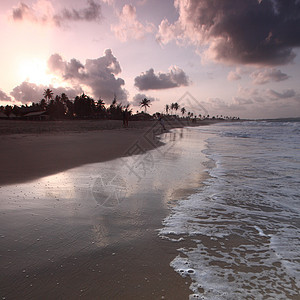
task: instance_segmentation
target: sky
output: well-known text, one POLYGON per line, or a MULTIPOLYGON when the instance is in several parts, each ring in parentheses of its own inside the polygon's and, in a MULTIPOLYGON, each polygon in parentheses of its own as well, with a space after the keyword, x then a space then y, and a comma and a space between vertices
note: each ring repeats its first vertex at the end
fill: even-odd
POLYGON ((138 0, 129 2, 116 0, 1 0, 0 11, 0 64, 1 68, 0 87, 0 105, 16 105, 29 104, 41 101, 45 89, 50 88, 56 94, 66 93, 70 99, 84 92, 96 100, 103 99, 106 104, 111 104, 114 97, 124 105, 130 104, 134 112, 141 109, 138 105, 143 98, 151 99, 150 113, 163 112, 166 105, 176 102, 194 114, 209 115, 237 116, 243 118, 269 118, 300 117, 300 0, 138 0))

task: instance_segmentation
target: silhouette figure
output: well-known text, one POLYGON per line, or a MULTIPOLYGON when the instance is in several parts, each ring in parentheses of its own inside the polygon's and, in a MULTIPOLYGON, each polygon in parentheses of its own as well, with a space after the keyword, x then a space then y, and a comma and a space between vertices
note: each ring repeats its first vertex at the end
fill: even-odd
POLYGON ((161 125, 163 129, 163 130, 167 130, 166 129, 164 125, 164 120, 162 115, 160 115, 159 118, 159 122, 161 125))
POLYGON ((129 111, 128 113, 127 107, 123 112, 123 125, 126 129, 128 127, 129 115, 129 111))

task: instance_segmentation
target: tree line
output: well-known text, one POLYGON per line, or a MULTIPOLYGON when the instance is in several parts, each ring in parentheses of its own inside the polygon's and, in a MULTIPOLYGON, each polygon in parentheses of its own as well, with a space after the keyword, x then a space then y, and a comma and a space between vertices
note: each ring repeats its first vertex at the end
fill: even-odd
POLYGON ((203 119, 209 119, 228 120, 239 120, 239 117, 224 116, 222 115, 212 116, 212 117, 208 114, 197 114, 194 112, 187 111, 185 107, 183 106, 181 107, 176 101, 175 103, 167 104, 165 106, 165 111, 167 116, 169 115, 173 115, 178 116, 177 113, 180 107, 180 111, 182 118, 186 117, 189 119, 198 119, 196 118, 203 119))
MULTIPOLYGON (((72 100, 64 93, 55 96, 52 90, 48 88, 44 90, 43 97, 40 102, 31 104, 30 106, 26 105, 19 106, 15 105, 0 106, 0 113, 8 117, 14 116, 21 118, 31 113, 44 113, 50 120, 73 119, 106 119, 121 120, 124 116, 124 112, 130 117, 134 114, 129 104, 125 105, 117 102, 116 95, 110 105, 105 103, 100 97, 97 101, 84 93, 76 97, 72 100)), ((187 111, 185 107, 181 107, 176 101, 175 103, 167 104, 165 106, 163 115, 178 118, 178 111, 180 108, 181 117, 189 119, 203 119, 236 120, 240 118, 236 117, 232 117, 220 115, 214 116, 197 114, 194 112, 187 111)), ((144 98, 139 102, 139 106, 144 110, 143 115, 140 119, 151 118, 147 111, 151 104, 151 100, 144 98)), ((142 114, 137 112, 134 118, 139 119, 138 116, 142 114)), ((154 116, 157 117, 161 113, 155 113, 154 116)))
MULTIPOLYGON (((24 117, 30 113, 43 112, 51 119, 55 120, 66 119, 115 119, 119 120, 123 118, 124 112, 131 116, 133 112, 129 104, 125 105, 118 103, 115 95, 110 105, 107 105, 101 98, 96 101, 91 97, 84 93, 76 97, 72 100, 64 93, 54 96, 52 89, 45 89, 43 95, 43 99, 37 103, 32 103, 29 107, 28 105, 16 106, 18 105, 11 106, 9 105, 0 107, 0 111, 7 116, 24 117)), ((141 98, 140 107, 145 109, 145 113, 150 104, 150 100, 141 98)))

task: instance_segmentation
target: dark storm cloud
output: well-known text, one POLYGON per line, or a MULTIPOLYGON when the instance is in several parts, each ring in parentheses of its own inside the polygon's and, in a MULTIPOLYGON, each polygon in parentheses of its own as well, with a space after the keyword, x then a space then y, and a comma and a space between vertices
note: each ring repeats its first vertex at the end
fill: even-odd
POLYGON ((161 23, 157 39, 163 43, 173 39, 181 40, 182 41, 186 39, 198 45, 208 45, 207 55, 215 60, 227 63, 256 64, 259 65, 281 65, 291 62, 295 56, 293 49, 300 46, 300 1, 296 0, 212 0, 176 0, 175 5, 179 12, 179 20, 173 24, 169 24, 166 19, 161 23))
POLYGON ((50 57, 48 61, 48 66, 51 71, 61 76, 65 80, 77 85, 83 84, 91 88, 93 95, 98 98, 102 98, 106 100, 112 100, 115 94, 119 101, 127 102, 127 91, 121 87, 125 85, 125 81, 121 78, 116 77, 121 71, 120 64, 109 48, 105 52, 104 56, 94 59, 87 59, 85 65, 81 64, 77 59, 73 59, 69 62, 63 60, 59 54, 55 54, 50 57))
POLYGON ((11 101, 11 98, 4 92, 0 89, 0 101, 11 101))
POLYGON ((53 24, 57 26, 61 26, 69 21, 99 21, 102 17, 101 8, 100 4, 93 0, 87 0, 87 7, 79 9, 72 9, 64 8, 61 12, 57 13, 54 12, 55 10, 51 2, 46 0, 47 1, 37 1, 34 5, 30 6, 23 2, 20 2, 17 7, 13 8, 12 12, 12 16, 13 20, 17 21, 21 21, 25 20, 45 24, 53 24))
POLYGON ((169 69, 169 73, 161 73, 155 74, 152 68, 145 72, 135 78, 135 86, 140 90, 161 89, 165 89, 178 87, 183 86, 189 86, 189 81, 188 77, 183 70, 175 66, 169 69))
POLYGON ((77 87, 78 88, 66 88, 60 87, 56 88, 43 85, 39 85, 25 81, 22 83, 13 89, 14 90, 10 93, 14 98, 15 100, 20 102, 24 104, 34 102, 38 102, 43 98, 44 90, 48 88, 49 88, 53 91, 54 95, 59 95, 63 93, 67 94, 68 98, 73 98, 77 95, 81 94, 83 92, 81 88, 77 87))

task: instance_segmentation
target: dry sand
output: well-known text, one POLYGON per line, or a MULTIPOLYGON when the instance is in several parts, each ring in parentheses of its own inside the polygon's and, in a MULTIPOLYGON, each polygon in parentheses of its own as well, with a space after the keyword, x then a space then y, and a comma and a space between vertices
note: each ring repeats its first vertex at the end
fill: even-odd
MULTIPOLYGON (((135 143, 139 142, 145 152, 160 145, 159 141, 156 138, 156 134, 163 132, 160 125, 157 121, 135 121, 129 123, 129 128, 123 128, 122 121, 57 121, 50 122, 16 121, 6 121, 0 120, 0 164, 1 168, 0 177, 0 185, 23 182, 62 171, 85 164, 110 160, 123 156, 130 155, 129 150, 135 143)), ((209 121, 204 121, 194 124, 184 121, 179 120, 165 123, 167 129, 189 125, 204 125, 209 124, 209 121)))
MULTIPOLYGON (((126 155, 128 149, 138 141, 139 137, 143 135, 144 131, 140 129, 117 129, 113 130, 91 131, 77 133, 71 132, 49 133, 37 135, 33 134, 23 134, 7 135, 1 136, 0 154, 0 163, 1 169, 0 180, 0 184, 9 184, 27 181, 44 176, 52 174, 85 164, 110 160, 126 155)), ((144 142, 143 146, 145 150, 149 150, 156 145, 144 142)))
MULTIPOLYGON (((0 156, 1 173, 0 222, 0 297, 7 299, 187 299, 190 294, 188 280, 183 279, 168 265, 176 255, 176 244, 159 239, 156 230, 161 227, 161 222, 168 212, 161 194, 150 188, 146 191, 141 187, 138 195, 127 204, 123 204, 122 209, 102 210, 89 204, 87 196, 80 194, 60 202, 54 194, 64 193, 65 184, 57 178, 57 186, 49 188, 49 183, 42 184, 40 180, 29 182, 35 179, 89 163, 101 162, 132 154, 132 148, 137 142, 145 152, 162 144, 155 137, 161 128, 155 123, 131 123, 129 129, 124 129, 119 121, 106 122, 85 121, 78 123, 47 123, 39 123, 43 128, 37 130, 35 122, 23 124, 16 122, 9 122, 9 129, 4 130, 7 122, 0 124, 1 131, 7 133, 1 135, 0 156), (112 241, 99 247, 90 236, 96 230, 101 237, 112 241), (46 188, 47 192, 40 198, 30 199, 30 193, 44 192, 46 188), (70 212, 70 202, 75 201, 70 212), (114 130, 104 130, 103 128, 114 128, 114 130), (25 185, 20 182, 29 181, 25 185)), ((169 181, 171 186, 173 180, 183 184, 180 193, 192 192, 193 186, 185 187, 184 178, 175 177, 169 181)), ((167 124, 169 128, 182 126, 182 124, 167 124)), ((199 183, 197 178, 194 188, 199 183)), ((72 172, 77 176, 76 169, 72 172)))

